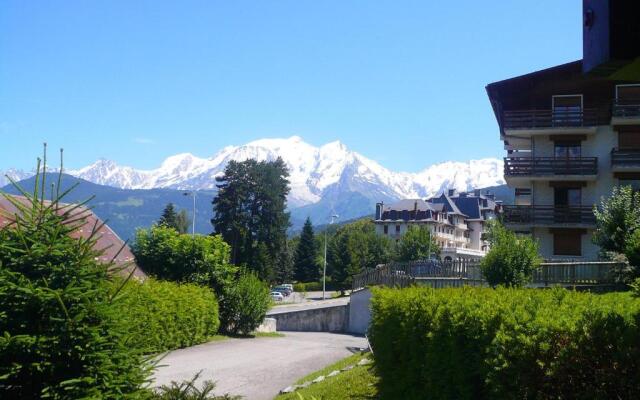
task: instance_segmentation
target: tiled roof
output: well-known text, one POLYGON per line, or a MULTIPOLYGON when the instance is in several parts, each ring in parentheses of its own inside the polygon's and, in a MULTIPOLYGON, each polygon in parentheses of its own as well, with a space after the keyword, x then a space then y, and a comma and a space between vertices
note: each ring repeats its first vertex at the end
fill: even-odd
MULTIPOLYGON (((78 236, 84 238, 88 238, 91 234, 93 227, 102 225, 98 232, 95 249, 103 252, 97 260, 103 263, 107 263, 113 260, 117 270, 123 275, 127 275, 131 273, 132 269, 135 269, 134 276, 139 279, 144 279, 146 275, 135 263, 134 256, 129 247, 125 243, 109 226, 105 224, 88 208, 82 207, 74 212, 80 212, 86 216, 84 224, 76 231, 78 236)), ((17 211, 14 205, 0 194, 0 229, 4 228, 15 220, 13 218, 17 211)), ((19 196, 12 196, 10 197, 26 204, 26 198, 19 196)), ((61 204, 60 207, 68 207, 68 204, 61 204)))

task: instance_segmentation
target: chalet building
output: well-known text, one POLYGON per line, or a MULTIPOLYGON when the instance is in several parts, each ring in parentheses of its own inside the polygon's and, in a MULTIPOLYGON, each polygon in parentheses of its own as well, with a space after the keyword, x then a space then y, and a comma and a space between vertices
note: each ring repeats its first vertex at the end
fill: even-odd
POLYGON ((427 226, 441 249, 441 259, 446 260, 469 259, 478 259, 485 255, 489 245, 484 238, 485 222, 494 218, 500 209, 500 202, 497 202, 492 194, 481 194, 479 190, 469 193, 458 193, 450 189, 447 193, 427 200, 419 199, 407 199, 388 205, 380 202, 376 206, 375 224, 377 233, 398 240, 412 226, 427 226))
POLYGON ((640 12, 640 2, 621 0, 584 0, 583 59, 487 85, 487 92, 497 120, 507 156, 504 160, 505 181, 515 194, 515 204, 504 206, 503 220, 506 226, 518 232, 531 235, 539 241, 542 256, 547 259, 597 259, 600 250, 591 242, 595 224, 593 208, 603 196, 609 196, 614 185, 630 185, 640 190, 640 26, 637 19, 640 12))
MULTIPOLYGON (((73 234, 85 239, 90 236, 94 226, 101 227, 97 233, 97 240, 94 248, 102 254, 95 260, 101 263, 107 264, 113 261, 114 270, 124 276, 128 276, 133 270, 133 278, 140 280, 146 279, 146 275, 135 263, 134 255, 126 244, 109 226, 105 224, 90 210, 81 206, 74 213, 85 216, 84 224, 73 234)), ((18 211, 15 206, 2 195, 0 195, 0 229, 9 228, 15 223, 15 216, 18 211)), ((16 200, 28 204, 26 198, 19 196, 10 196, 16 200)), ((60 204, 62 208, 70 206, 67 204, 60 204)))

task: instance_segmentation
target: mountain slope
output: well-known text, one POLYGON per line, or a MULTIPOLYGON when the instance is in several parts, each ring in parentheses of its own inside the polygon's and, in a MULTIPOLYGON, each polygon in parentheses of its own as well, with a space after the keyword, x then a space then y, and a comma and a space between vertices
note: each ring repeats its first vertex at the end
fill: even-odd
POLYGON ((337 190, 358 192, 370 198, 384 198, 429 197, 449 188, 468 190, 479 187, 496 186, 504 183, 502 175, 502 161, 497 159, 474 160, 469 162, 448 162, 431 166, 417 173, 392 172, 376 162, 348 149, 341 142, 333 142, 320 147, 315 147, 306 143, 300 137, 294 136, 287 139, 265 139, 254 141, 242 146, 228 146, 209 158, 200 158, 188 153, 180 154, 167 158, 158 169, 150 170, 138 170, 103 159, 81 169, 66 172, 95 183, 121 188, 134 189, 166 188, 198 190, 215 188, 215 177, 220 175, 230 160, 242 161, 250 158, 260 160, 273 160, 280 156, 290 170, 291 191, 288 204, 291 208, 318 203, 326 196, 337 190))
MULTIPOLYGON (((73 203, 81 202, 95 196, 89 203, 98 217, 107 221, 111 228, 124 240, 135 238, 135 229, 148 227, 158 220, 165 206, 170 202, 175 204, 178 209, 185 209, 191 218, 193 207, 193 197, 185 196, 183 191, 168 189, 122 189, 96 184, 68 175, 63 175, 61 186, 61 192, 78 183, 77 187, 64 198, 62 202, 73 203)), ((214 191, 198 191, 196 198, 196 232, 206 234, 213 231, 210 221, 213 215, 211 201, 214 195, 214 191)), ((27 191, 32 193, 36 179, 32 177, 17 183, 27 191)), ((19 194, 18 190, 12 185, 7 185, 0 190, 10 194, 19 194)), ((54 173, 48 173, 45 180, 49 183, 57 182, 58 175, 54 173)))

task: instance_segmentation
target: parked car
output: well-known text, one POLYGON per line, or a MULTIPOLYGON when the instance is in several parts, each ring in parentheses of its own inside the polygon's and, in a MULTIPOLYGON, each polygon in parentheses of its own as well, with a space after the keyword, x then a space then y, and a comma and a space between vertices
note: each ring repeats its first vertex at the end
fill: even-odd
POLYGON ((270 293, 272 300, 277 301, 283 301, 284 299, 284 298, 283 294, 279 292, 274 291, 270 293))
POLYGON ((292 290, 282 285, 272 288, 274 289, 271 290, 279 292, 285 296, 289 296, 292 292, 292 290))
POLYGON ((282 284, 279 286, 281 286, 288 289, 289 289, 293 294, 294 290, 293 284, 282 284))

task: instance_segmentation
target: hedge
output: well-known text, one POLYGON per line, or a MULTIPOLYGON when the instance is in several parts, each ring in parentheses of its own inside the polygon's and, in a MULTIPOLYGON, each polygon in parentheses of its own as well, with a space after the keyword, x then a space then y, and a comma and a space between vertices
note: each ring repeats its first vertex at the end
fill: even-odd
POLYGON ((119 321, 124 324, 131 336, 131 342, 148 353, 153 353, 186 347, 205 342, 218 332, 220 326, 218 304, 216 297, 211 289, 193 284, 180 284, 172 282, 147 279, 142 283, 131 281, 126 284, 114 304, 120 316, 119 321))
POLYGON ((409 288, 405 289, 374 289, 370 335, 383 398, 423 399, 427 392, 430 399, 475 399, 624 398, 640 398, 640 300, 627 293, 614 293, 602 295, 574 292, 563 289, 543 290, 536 289, 474 288, 465 287, 456 289, 409 288))
MULTIPOLYGON (((322 281, 319 282, 293 283, 294 291, 297 292, 322 291, 323 287, 322 281)), ((329 281, 327 281, 325 286, 327 290, 331 291, 336 290, 336 285, 329 281)))

